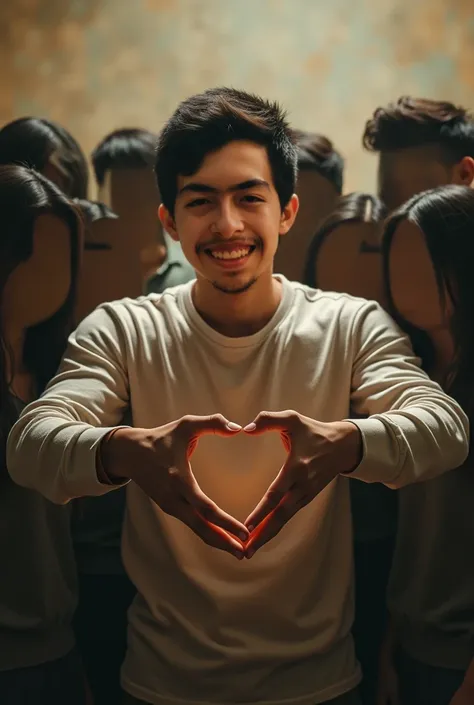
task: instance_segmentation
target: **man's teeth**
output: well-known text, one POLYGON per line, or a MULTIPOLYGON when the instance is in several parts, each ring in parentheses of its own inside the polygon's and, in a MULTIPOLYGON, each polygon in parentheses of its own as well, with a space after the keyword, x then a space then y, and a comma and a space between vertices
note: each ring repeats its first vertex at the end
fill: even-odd
POLYGON ((234 259, 238 259, 246 256, 250 253, 250 248, 241 249, 230 251, 211 251, 211 256, 218 259, 223 259, 227 260, 234 259))

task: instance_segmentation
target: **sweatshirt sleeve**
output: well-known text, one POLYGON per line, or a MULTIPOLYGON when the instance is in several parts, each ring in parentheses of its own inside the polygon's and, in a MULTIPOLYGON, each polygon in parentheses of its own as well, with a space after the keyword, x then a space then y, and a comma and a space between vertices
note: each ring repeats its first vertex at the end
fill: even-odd
POLYGON ((102 438, 120 423, 129 403, 129 391, 125 360, 126 356, 125 338, 112 308, 100 307, 86 318, 71 336, 58 372, 39 399, 27 406, 10 432, 7 445, 7 466, 12 479, 18 484, 38 491, 55 503, 63 504, 76 497, 101 495, 122 485, 104 485, 97 478, 96 456, 102 438))
POLYGON ((353 363, 351 405, 355 413, 369 418, 351 419, 361 431, 363 443, 363 460, 349 476, 368 482, 380 482, 395 489, 414 482, 428 480, 463 464, 469 452, 469 422, 461 407, 421 370, 419 360, 415 357, 410 342, 387 313, 375 302, 366 302, 356 316, 351 336, 353 348, 353 363))

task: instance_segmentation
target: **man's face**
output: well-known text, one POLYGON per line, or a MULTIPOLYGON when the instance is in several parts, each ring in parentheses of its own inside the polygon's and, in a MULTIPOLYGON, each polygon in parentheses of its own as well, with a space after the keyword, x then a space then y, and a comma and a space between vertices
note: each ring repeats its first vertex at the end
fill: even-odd
POLYGON ((197 172, 190 176, 179 176, 174 218, 161 206, 160 217, 166 230, 181 243, 185 255, 197 272, 198 279, 204 279, 212 283, 216 289, 228 293, 240 293, 249 289, 263 273, 271 273, 279 236, 287 233, 296 216, 299 201, 295 195, 282 212, 266 150, 263 146, 244 141, 234 141, 206 157, 197 172))
POLYGON ((392 151, 382 152, 379 159, 378 178, 377 188, 379 197, 386 205, 389 211, 393 211, 415 195, 432 188, 452 183, 453 179, 453 169, 442 162, 439 150, 434 146, 425 146, 423 147, 413 147, 392 151))

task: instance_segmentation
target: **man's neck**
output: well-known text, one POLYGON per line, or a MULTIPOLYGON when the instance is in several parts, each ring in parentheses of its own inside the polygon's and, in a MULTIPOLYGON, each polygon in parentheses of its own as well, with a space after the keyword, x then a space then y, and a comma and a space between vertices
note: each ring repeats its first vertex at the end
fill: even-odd
POLYGON ((196 309, 205 322, 218 332, 228 337, 245 337, 256 333, 266 325, 275 313, 280 303, 282 296, 282 286, 280 281, 273 277, 271 273, 264 273, 247 291, 237 294, 225 293, 216 289, 211 282, 200 278, 195 282, 192 292, 193 301, 196 309))

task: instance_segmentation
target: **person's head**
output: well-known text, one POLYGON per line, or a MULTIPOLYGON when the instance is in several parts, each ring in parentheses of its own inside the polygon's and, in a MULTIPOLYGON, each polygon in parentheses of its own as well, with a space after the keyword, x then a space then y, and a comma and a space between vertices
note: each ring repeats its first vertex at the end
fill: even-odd
POLYGON ((69 198, 87 198, 88 188, 88 171, 86 159, 79 145, 69 132, 56 123, 42 118, 26 117, 11 122, 0 129, 0 164, 18 164, 32 168, 44 175, 59 187, 69 198))
POLYGON ((320 174, 333 186, 335 191, 340 195, 343 188, 343 181, 344 161, 341 155, 336 150, 332 142, 325 136, 320 134, 298 130, 293 130, 293 136, 297 149, 297 159, 298 173, 305 172, 314 172, 320 174))
POLYGON ((102 203, 97 201, 91 201, 87 199, 74 199, 74 205, 78 208, 81 215, 84 227, 84 250, 111 250, 111 244, 101 239, 97 240, 92 233, 92 225, 100 221, 116 220, 118 217, 109 207, 102 203))
POLYGON ((146 167, 153 169, 155 162, 156 147, 158 136, 148 130, 137 128, 122 128, 114 131, 102 139, 92 153, 91 158, 98 186, 103 186, 107 172, 112 169, 134 169, 146 167))
MULTIPOLYGON (((348 266, 352 268, 354 264, 354 256, 361 254, 372 254, 379 249, 376 238, 377 231, 386 214, 386 209, 381 200, 370 194, 356 192, 344 196, 339 199, 335 209, 322 223, 319 229, 314 236, 309 249, 306 265, 304 282, 309 286, 326 288, 317 275, 319 257, 331 234, 338 230, 341 241, 346 241, 347 245, 353 240, 356 252, 349 252, 348 248, 341 249, 340 245, 335 243, 333 248, 334 254, 340 264, 345 258, 348 266)), ((344 273, 343 268, 337 267, 331 269, 337 270, 337 277, 343 287, 344 273)), ((348 291, 342 287, 341 291, 348 291)))
POLYGON ((39 394, 56 371, 73 323, 74 306, 82 237, 80 219, 75 208, 55 185, 36 171, 17 165, 2 165, 0 169, 0 216, 2 223, 0 230, 0 434, 4 441, 11 412, 10 385, 19 365, 30 373, 39 394), (14 356, 20 339, 21 360, 14 356))
POLYGON ((228 88, 216 88, 194 96, 181 103, 164 128, 159 138, 155 169, 162 202, 160 217, 165 230, 181 243, 184 253, 197 272, 198 280, 208 280, 218 290, 229 293, 240 293, 250 288, 264 272, 271 273, 279 236, 289 231, 299 206, 295 192, 297 151, 285 115, 278 104, 244 92, 228 88))
POLYGON ((421 356, 425 367, 429 373, 437 360, 434 344, 445 330, 450 334, 454 350, 454 360, 446 374, 445 385, 448 391, 462 403, 466 411, 474 418, 474 370, 472 363, 474 352, 474 281, 472 264, 474 260, 474 190, 467 187, 448 185, 417 195, 392 215, 386 224, 383 239, 383 253, 386 287, 390 311, 399 324, 411 335, 416 352, 421 356))
POLYGON ((366 124, 362 143, 367 150, 379 154, 378 180, 378 193, 390 211, 398 207, 416 194, 435 187, 447 184, 470 185, 474 178, 474 119, 465 109, 447 102, 407 97, 401 97, 397 102, 378 108, 366 124))

